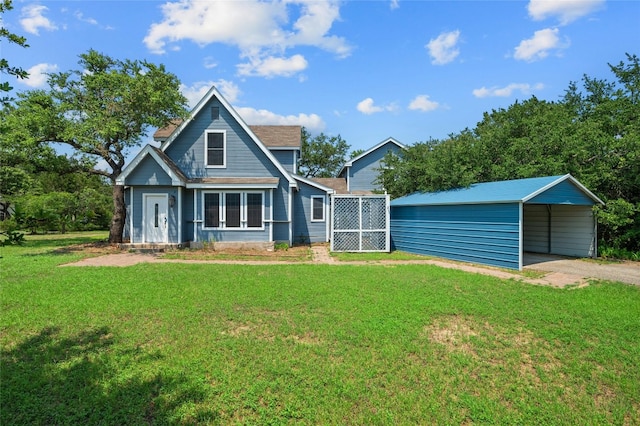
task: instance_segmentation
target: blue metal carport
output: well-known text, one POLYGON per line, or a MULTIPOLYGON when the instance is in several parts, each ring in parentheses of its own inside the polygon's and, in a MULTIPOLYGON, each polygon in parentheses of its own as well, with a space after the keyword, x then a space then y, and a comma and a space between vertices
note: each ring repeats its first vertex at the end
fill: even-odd
POLYGON ((420 254, 431 255, 457 260, 522 270, 524 252, 545 253, 581 257, 597 257, 597 234, 593 206, 604 203, 573 177, 568 174, 563 176, 554 176, 475 184, 467 188, 430 193, 415 193, 391 201, 391 238, 394 249, 420 254))

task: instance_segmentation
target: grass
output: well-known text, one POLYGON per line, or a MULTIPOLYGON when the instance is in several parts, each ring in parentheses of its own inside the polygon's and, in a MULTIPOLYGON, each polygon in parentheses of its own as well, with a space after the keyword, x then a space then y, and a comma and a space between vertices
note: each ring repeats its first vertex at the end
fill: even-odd
POLYGON ((584 288, 569 290, 530 285, 426 265, 276 265, 142 264, 132 267, 57 267, 85 256, 82 252, 58 249, 65 245, 89 242, 99 237, 31 239, 25 247, 4 247, 1 254, 0 383, 0 424, 319 424, 640 424, 640 288, 601 281, 584 288))

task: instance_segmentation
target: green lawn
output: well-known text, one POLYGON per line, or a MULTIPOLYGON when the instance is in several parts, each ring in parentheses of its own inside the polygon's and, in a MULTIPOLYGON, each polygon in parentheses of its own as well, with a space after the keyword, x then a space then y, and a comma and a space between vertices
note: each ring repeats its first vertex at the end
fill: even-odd
POLYGON ((61 268, 57 265, 81 258, 83 253, 58 249, 61 245, 105 237, 97 234, 29 240, 27 246, 0 248, 1 297, 0 343, 2 348, 0 424, 292 424, 640 424, 640 288, 616 283, 594 283, 586 288, 560 289, 530 285, 426 265, 281 265, 145 264, 124 268, 61 268))

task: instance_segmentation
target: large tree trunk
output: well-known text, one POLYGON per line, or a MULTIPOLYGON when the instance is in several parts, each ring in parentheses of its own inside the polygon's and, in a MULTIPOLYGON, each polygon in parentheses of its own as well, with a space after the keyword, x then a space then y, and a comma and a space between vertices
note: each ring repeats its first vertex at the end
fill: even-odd
POLYGON ((125 224, 126 214, 126 209, 124 197, 124 185, 116 185, 114 182, 113 187, 113 202, 114 208, 113 215, 110 227, 109 238, 109 243, 114 244, 123 242, 123 232, 125 224))

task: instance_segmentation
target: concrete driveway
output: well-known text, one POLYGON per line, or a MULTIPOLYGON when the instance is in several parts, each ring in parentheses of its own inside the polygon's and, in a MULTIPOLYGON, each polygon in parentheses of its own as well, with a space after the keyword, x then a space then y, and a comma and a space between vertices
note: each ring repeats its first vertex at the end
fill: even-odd
POLYGON ((631 284, 640 285, 640 262, 624 262, 608 263, 586 259, 578 259, 552 255, 525 253, 524 260, 524 269, 526 269, 549 272, 555 272, 569 274, 586 278, 593 278, 605 280, 618 281, 631 284))

